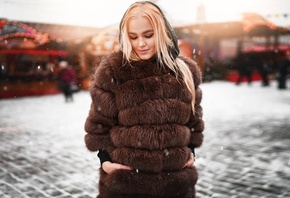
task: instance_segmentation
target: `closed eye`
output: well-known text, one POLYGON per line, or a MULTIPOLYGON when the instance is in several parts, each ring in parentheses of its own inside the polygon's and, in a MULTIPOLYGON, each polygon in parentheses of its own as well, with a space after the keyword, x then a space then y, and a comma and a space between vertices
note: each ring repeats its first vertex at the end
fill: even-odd
POLYGON ((145 38, 150 38, 154 35, 152 34, 148 35, 145 35, 145 38))

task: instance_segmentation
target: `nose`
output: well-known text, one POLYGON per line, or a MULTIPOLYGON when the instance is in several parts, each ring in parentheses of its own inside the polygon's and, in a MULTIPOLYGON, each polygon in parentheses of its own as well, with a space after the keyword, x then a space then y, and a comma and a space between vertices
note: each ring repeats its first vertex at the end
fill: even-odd
POLYGON ((139 42, 139 46, 142 47, 146 45, 146 41, 145 43, 144 39, 140 39, 139 42))

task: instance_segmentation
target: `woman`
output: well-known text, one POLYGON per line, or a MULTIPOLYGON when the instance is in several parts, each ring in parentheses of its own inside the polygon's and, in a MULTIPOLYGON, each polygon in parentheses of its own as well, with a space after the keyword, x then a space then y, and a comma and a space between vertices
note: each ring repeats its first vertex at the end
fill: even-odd
POLYGON ((195 197, 195 184, 197 180, 197 172, 193 165, 194 159, 193 150, 200 146, 203 140, 203 134, 204 124, 202 118, 202 109, 200 105, 202 92, 198 86, 201 82, 201 72, 193 60, 183 57, 178 57, 179 51, 175 34, 161 10, 154 4, 148 1, 141 1, 131 5, 125 13, 120 23, 120 40, 121 50, 113 53, 104 58, 96 70, 90 91, 92 99, 91 108, 85 124, 86 135, 85 140, 87 148, 91 151, 99 151, 98 155, 102 165, 100 170, 99 193, 98 198, 159 198, 163 197, 178 198, 184 198, 195 197))

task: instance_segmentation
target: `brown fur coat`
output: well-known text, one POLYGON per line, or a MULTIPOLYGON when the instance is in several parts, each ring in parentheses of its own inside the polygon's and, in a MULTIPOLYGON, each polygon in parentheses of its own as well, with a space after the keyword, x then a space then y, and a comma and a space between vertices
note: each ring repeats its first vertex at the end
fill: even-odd
POLYGON ((99 198, 158 198, 162 197, 171 198, 184 198, 195 197, 194 187, 198 178, 196 168, 182 168, 188 160, 191 152, 188 146, 198 147, 202 144, 204 124, 202 117, 202 107, 200 106, 202 93, 199 87, 201 80, 201 72, 193 60, 183 57, 182 58, 189 66, 193 74, 195 86, 195 114, 192 113, 191 102, 192 96, 181 79, 177 80, 175 76, 170 70, 158 67, 155 58, 123 65, 122 52, 116 52, 103 59, 101 63, 96 70, 90 91, 92 99, 91 108, 85 124, 86 135, 85 140, 87 148, 91 151, 106 150, 114 162, 126 165, 135 169, 131 171, 120 170, 108 175, 101 168, 99 186, 99 198))

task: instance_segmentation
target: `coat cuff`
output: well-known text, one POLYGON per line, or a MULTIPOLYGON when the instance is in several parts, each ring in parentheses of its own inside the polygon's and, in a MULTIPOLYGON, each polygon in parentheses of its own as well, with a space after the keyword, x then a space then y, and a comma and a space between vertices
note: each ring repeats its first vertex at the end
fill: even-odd
POLYGON ((111 157, 110 157, 108 152, 104 150, 99 150, 98 155, 100 162, 101 166, 104 162, 108 161, 112 162, 111 157))

